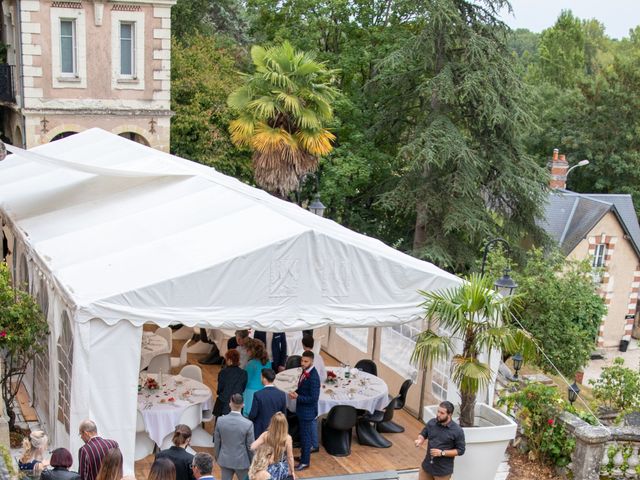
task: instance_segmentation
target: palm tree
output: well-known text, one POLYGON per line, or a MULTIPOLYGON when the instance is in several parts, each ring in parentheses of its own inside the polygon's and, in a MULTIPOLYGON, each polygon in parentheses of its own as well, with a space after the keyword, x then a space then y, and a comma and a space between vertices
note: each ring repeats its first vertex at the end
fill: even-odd
POLYGON ((277 196, 284 197, 298 188, 299 179, 303 174, 317 170, 320 156, 328 154, 332 149, 332 142, 336 137, 325 127, 333 118, 332 102, 338 97, 338 90, 332 86, 336 71, 328 69, 325 64, 315 60, 313 54, 297 51, 288 41, 269 48, 254 46, 250 51, 255 70, 253 74, 245 76, 245 84, 229 96, 228 105, 239 114, 230 124, 231 139, 236 145, 250 147, 253 151, 254 178, 257 184, 277 196))
POLYGON ((462 353, 453 354, 452 371, 451 379, 457 384, 461 394, 460 426, 473 427, 476 396, 479 389, 488 387, 492 378, 490 365, 479 360, 480 354, 485 353, 489 355, 496 350, 511 354, 520 351, 525 359, 532 358, 536 350, 536 345, 528 332, 512 325, 510 317, 520 310, 518 296, 502 296, 494 290, 490 279, 478 274, 472 274, 466 281, 454 288, 430 292, 421 291, 427 324, 427 329, 418 335, 415 348, 412 354, 411 361, 429 370, 434 362, 445 360, 455 351, 452 339, 457 338, 463 341, 462 353), (450 335, 438 335, 432 328, 435 322, 450 335))

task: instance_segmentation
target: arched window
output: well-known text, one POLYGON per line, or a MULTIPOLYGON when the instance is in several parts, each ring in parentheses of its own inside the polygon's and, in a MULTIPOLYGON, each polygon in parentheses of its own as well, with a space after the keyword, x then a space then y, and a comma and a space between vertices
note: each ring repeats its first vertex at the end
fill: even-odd
POLYGON ((73 353, 73 328, 67 312, 63 312, 61 325, 62 329, 57 341, 58 369, 58 410, 57 417, 60 422, 64 424, 66 432, 70 433, 70 415, 71 393, 73 353))
POLYGON ((24 253, 20 255, 19 269, 17 275, 18 282, 17 287, 25 291, 29 291, 29 275, 28 264, 27 259, 24 253))
MULTIPOLYGON (((43 346, 43 351, 35 356, 34 363, 34 384, 33 395, 35 403, 43 417, 42 420, 49 426, 49 382, 50 370, 49 365, 50 361, 49 356, 49 339, 48 336, 43 346)), ((40 282, 37 298, 38 303, 45 318, 47 318, 49 307, 49 303, 47 287, 46 283, 43 278, 40 282)))
POLYGON ((146 146, 150 146, 148 141, 141 135, 134 132, 123 132, 119 134, 119 136, 123 137, 146 146))
POLYGON ((79 132, 70 131, 66 131, 68 132, 63 132, 56 135, 51 139, 51 143, 52 142, 74 135, 79 132))

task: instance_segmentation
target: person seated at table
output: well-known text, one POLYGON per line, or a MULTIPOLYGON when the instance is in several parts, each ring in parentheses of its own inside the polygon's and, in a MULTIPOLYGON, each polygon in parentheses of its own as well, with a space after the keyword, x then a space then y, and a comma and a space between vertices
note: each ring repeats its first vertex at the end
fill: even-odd
POLYGON ((256 451, 250 466, 248 474, 249 480, 273 480, 268 470, 269 465, 273 462, 273 450, 270 446, 265 444, 260 447, 256 451))
POLYGON ((48 449, 48 436, 40 429, 30 433, 30 437, 23 440, 23 452, 18 461, 19 471, 32 471, 34 476, 38 476, 45 467, 49 465, 49 461, 44 459, 44 455, 48 449))
POLYGON ((278 412, 272 418, 267 430, 261 434, 251 446, 252 450, 256 451, 264 445, 267 445, 272 448, 273 452, 271 463, 267 468, 272 480, 287 480, 287 478, 295 480, 296 476, 294 466, 292 437, 288 433, 289 426, 284 413, 278 412))
POLYGON ((79 473, 69 470, 73 463, 73 460, 71 452, 65 448, 58 448, 53 451, 50 461, 50 465, 53 469, 47 469, 42 472, 40 478, 42 480, 80 480, 80 476, 79 473))
POLYGON ((239 367, 240 357, 239 352, 234 349, 226 351, 225 358, 225 367, 218 373, 217 396, 212 413, 217 418, 230 412, 229 402, 232 395, 236 393, 242 394, 247 386, 248 376, 247 372, 239 367))
POLYGON ((247 418, 251 410, 254 393, 263 388, 261 371, 265 368, 271 368, 271 361, 270 363, 263 341, 252 339, 246 339, 245 344, 249 354, 250 359, 245 368, 247 372, 248 378, 247 385, 243 395, 245 402, 243 413, 247 418))
POLYGON ((194 479, 191 467, 193 455, 185 450, 190 444, 192 435, 192 431, 190 427, 183 424, 176 425, 172 440, 173 446, 156 454, 156 460, 163 459, 167 459, 174 463, 175 469, 175 480, 192 480, 194 479))
POLYGON ((252 407, 248 418, 253 422, 255 435, 258 437, 266 430, 273 415, 278 412, 286 413, 286 394, 273 385, 276 375, 274 370, 265 368, 261 372, 261 379, 264 389, 257 391, 254 395, 252 407))
POLYGON ((254 331, 254 339, 260 340, 265 344, 269 358, 272 362, 272 367, 275 372, 283 371, 285 367, 287 356, 287 345, 286 334, 283 332, 276 332, 254 331))

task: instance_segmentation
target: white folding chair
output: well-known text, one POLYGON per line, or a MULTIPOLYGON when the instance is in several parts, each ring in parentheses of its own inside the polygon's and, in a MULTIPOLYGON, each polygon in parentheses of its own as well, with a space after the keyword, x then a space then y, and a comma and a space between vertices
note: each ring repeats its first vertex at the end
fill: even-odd
POLYGON ((161 371, 166 374, 170 374, 171 364, 171 359, 169 353, 165 353, 156 356, 152 358, 147 369, 147 373, 159 373, 161 371))
POLYGON ((187 355, 189 344, 192 342, 189 340, 187 340, 181 349, 179 357, 171 357, 171 368, 179 368, 184 366, 187 362, 187 355))
POLYGON ((140 411, 137 412, 136 433, 134 460, 137 461, 142 459, 154 452, 156 446, 155 442, 151 439, 146 431, 143 417, 140 411))
POLYGON ((185 365, 181 370, 179 374, 181 376, 195 380, 202 383, 203 379, 202 378, 202 372, 199 366, 193 365, 185 365))
POLYGON ((155 334, 160 336, 166 339, 170 350, 172 349, 172 331, 170 327, 166 327, 162 328, 158 328, 155 332, 155 334))
POLYGON ((177 330, 173 331, 172 332, 172 339, 177 340, 187 340, 192 338, 193 334, 193 328, 189 327, 183 325, 182 327, 177 330))

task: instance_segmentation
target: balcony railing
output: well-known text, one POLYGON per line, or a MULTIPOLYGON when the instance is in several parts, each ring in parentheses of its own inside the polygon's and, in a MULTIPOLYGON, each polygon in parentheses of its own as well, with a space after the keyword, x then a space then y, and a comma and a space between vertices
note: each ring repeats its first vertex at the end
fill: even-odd
POLYGON ((0 101, 9 102, 15 102, 15 96, 13 78, 13 66, 6 64, 0 64, 0 101))

